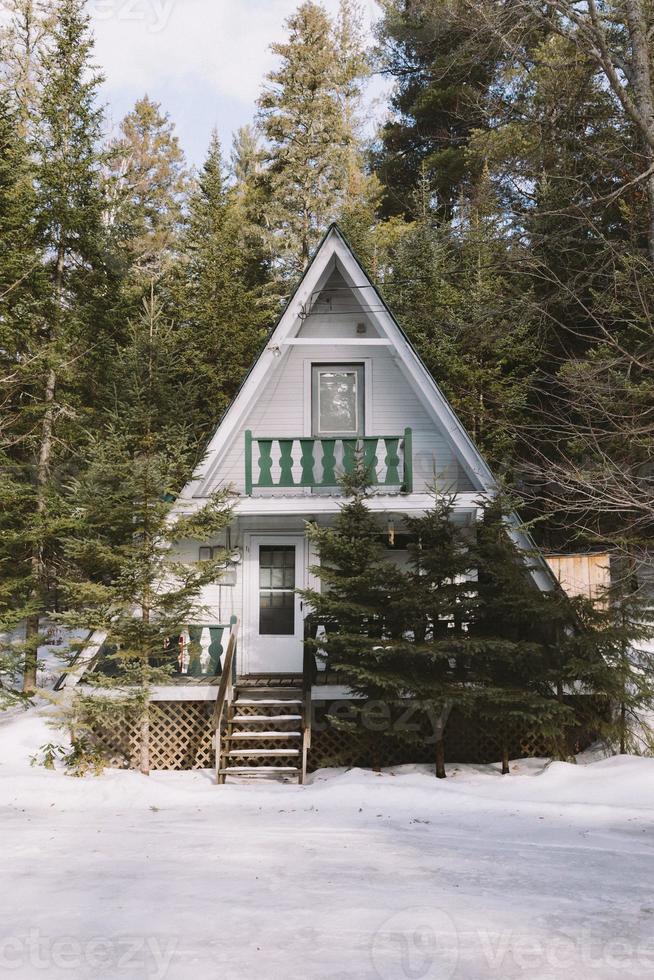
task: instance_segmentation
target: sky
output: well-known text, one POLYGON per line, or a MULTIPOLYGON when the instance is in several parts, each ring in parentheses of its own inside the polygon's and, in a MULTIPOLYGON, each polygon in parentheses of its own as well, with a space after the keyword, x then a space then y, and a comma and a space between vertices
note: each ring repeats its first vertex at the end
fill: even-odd
MULTIPOLYGON (((235 128, 253 121, 256 100, 265 74, 275 63, 275 56, 268 50, 271 42, 285 38, 284 20, 297 8, 299 0, 87 0, 96 39, 96 60, 106 76, 102 95, 107 105, 109 128, 115 128, 137 99, 146 93, 170 114, 190 163, 199 166, 203 161, 212 129, 217 128, 226 151, 235 128)), ((388 83, 375 76, 366 87, 369 124, 383 115, 383 97, 388 83)), ((364 0, 361 4, 367 34, 380 13, 374 0, 364 0)), ((322 0, 325 7, 334 15, 339 0, 322 0)))

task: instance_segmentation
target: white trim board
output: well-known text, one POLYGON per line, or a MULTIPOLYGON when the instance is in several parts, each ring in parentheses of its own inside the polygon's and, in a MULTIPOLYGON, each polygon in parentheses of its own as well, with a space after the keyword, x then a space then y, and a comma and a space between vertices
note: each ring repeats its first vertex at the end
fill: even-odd
POLYGON ((292 338, 285 340, 280 343, 280 347, 290 346, 331 347, 337 345, 341 347, 346 346, 364 347, 381 346, 392 346, 392 341, 387 338, 360 338, 342 337, 334 336, 336 337, 316 338, 292 338))

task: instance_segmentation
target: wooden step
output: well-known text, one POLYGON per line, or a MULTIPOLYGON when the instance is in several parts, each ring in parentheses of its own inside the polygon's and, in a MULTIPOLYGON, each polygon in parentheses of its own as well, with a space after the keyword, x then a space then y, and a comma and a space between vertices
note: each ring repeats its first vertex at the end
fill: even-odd
POLYGON ((230 720, 235 724, 241 724, 245 723, 249 724, 264 723, 268 724, 277 723, 286 723, 290 722, 301 721, 302 717, 300 714, 290 714, 288 715, 236 715, 230 720))
POLYGON ((303 703, 301 699, 251 699, 238 699, 233 702, 234 707, 237 708, 240 706, 257 706, 264 705, 273 706, 296 705, 300 705, 303 703))
POLYGON ((218 773, 222 775, 251 775, 255 776, 260 775, 283 774, 299 774, 300 771, 298 767, 288 766, 258 766, 254 767, 248 766, 235 766, 231 767, 218 769, 218 773))
POLYGON ((236 685, 234 689, 237 695, 241 693, 253 696, 259 695, 264 696, 271 694, 275 695, 280 694, 302 694, 302 687, 299 685, 272 685, 263 687, 252 687, 245 685, 244 686, 236 685))
POLYGON ((252 758, 268 756, 271 757, 281 757, 301 754, 300 750, 296 748, 288 749, 284 748, 280 749, 259 749, 251 748, 249 749, 230 749, 226 755, 230 758, 234 758, 238 757, 245 758, 247 757, 252 758))
POLYGON ((296 731, 282 731, 276 730, 274 731, 238 732, 234 732, 230 735, 225 735, 223 740, 238 739, 245 739, 249 740, 262 739, 282 739, 301 738, 303 733, 296 731))

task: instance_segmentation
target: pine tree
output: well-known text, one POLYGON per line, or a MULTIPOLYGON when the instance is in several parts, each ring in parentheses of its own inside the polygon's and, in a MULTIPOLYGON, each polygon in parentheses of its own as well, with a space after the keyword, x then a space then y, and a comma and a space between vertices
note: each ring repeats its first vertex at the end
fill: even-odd
POLYGON ((184 201, 190 184, 184 154, 169 116, 161 110, 161 106, 146 95, 137 101, 133 109, 121 122, 119 135, 109 144, 107 177, 108 219, 112 241, 116 254, 123 257, 124 301, 119 317, 128 318, 136 314, 143 297, 148 295, 151 283, 159 283, 170 271, 177 259, 183 216, 184 201))
MULTIPOLYGON (((564 651, 559 689, 574 688, 583 692, 581 722, 586 729, 595 733, 609 751, 622 753, 649 754, 654 746, 648 720, 654 707, 654 654, 651 643, 654 632, 651 596, 638 588, 635 565, 615 555, 611 563, 612 583, 594 598, 576 597, 573 603, 577 619, 577 628, 561 635, 564 651)), ((576 747, 568 745, 568 751, 573 752, 576 747)))
POLYGON ((264 180, 270 255, 279 261, 285 276, 295 276, 301 271, 327 225, 340 214, 354 178, 352 171, 357 138, 353 107, 357 78, 363 62, 354 42, 356 34, 353 18, 342 8, 339 35, 323 7, 308 0, 287 20, 288 42, 272 44, 271 49, 281 60, 280 66, 267 75, 267 84, 258 100, 260 124, 267 141, 264 180))
MULTIPOLYGON (((40 618, 56 601, 56 572, 60 558, 60 534, 65 523, 60 502, 64 467, 71 464, 71 443, 82 438, 78 420, 79 377, 85 375, 82 361, 91 345, 91 326, 102 322, 100 298, 103 284, 102 255, 102 199, 100 190, 98 149, 101 115, 95 103, 100 78, 91 62, 93 43, 81 0, 58 0, 47 42, 39 52, 39 83, 36 118, 29 132, 30 187, 23 197, 30 212, 23 230, 33 237, 27 249, 40 260, 23 307, 18 306, 21 290, 7 294, 17 328, 10 349, 19 369, 18 393, 4 432, 12 465, 6 472, 4 492, 22 504, 13 517, 10 540, 17 554, 25 556, 30 571, 24 681, 25 691, 35 687, 40 618)), ((23 594, 28 583, 24 578, 19 590, 23 594)))
POLYGON ((242 186, 230 187, 227 183, 218 137, 214 133, 207 158, 188 203, 188 216, 180 247, 181 259, 171 291, 184 335, 186 372, 192 377, 197 399, 186 398, 187 416, 201 441, 234 396, 265 336, 265 329, 274 313, 264 289, 268 275, 260 239, 250 234, 247 220, 242 220, 249 204, 240 197, 242 186))
POLYGON ((560 640, 565 630, 574 627, 574 615, 568 599, 557 590, 543 592, 530 577, 529 565, 534 559, 520 551, 510 536, 507 508, 499 498, 483 506, 481 520, 477 522, 474 556, 478 579, 475 615, 469 627, 470 658, 469 665, 470 679, 475 688, 473 715, 499 736, 502 747, 502 774, 509 773, 509 741, 512 729, 536 734, 549 741, 553 753, 560 753, 564 727, 574 719, 572 709, 557 695, 556 674, 560 669, 560 640))
POLYGON ((404 519, 411 539, 408 545, 409 567, 407 574, 405 613, 412 640, 409 654, 406 659, 407 693, 418 699, 429 713, 436 737, 435 752, 436 776, 445 778, 444 738, 447 719, 453 708, 462 712, 469 709, 471 698, 468 680, 467 661, 468 628, 473 617, 476 598, 474 556, 470 546, 470 537, 455 523, 452 498, 436 494, 433 505, 424 515, 404 519))
POLYGON ((481 179, 474 197, 463 205, 456 229, 439 223, 428 178, 423 173, 415 200, 416 217, 392 242, 388 261, 390 273, 382 282, 384 294, 437 383, 441 386, 466 428, 492 466, 506 472, 517 462, 521 448, 516 432, 517 424, 524 422, 540 361, 541 346, 538 315, 534 310, 534 295, 526 289, 520 270, 522 251, 505 243, 501 231, 501 214, 487 178, 481 179))
POLYGON ((384 72, 397 80, 391 99, 392 117, 381 129, 382 148, 376 157, 376 170, 384 186, 383 209, 386 215, 402 214, 410 218, 416 215, 415 191, 425 173, 434 191, 438 220, 451 218, 463 190, 474 183, 479 173, 479 160, 466 152, 474 130, 486 127, 488 95, 502 61, 502 45, 486 26, 484 18, 469 15, 469 5, 456 0, 384 0, 382 20, 377 30, 379 41, 379 61, 384 72))
POLYGON ((65 583, 68 611, 64 620, 71 626, 102 630, 106 634, 105 647, 108 651, 103 670, 94 676, 99 687, 112 689, 108 697, 100 691, 73 705, 73 727, 81 760, 92 748, 86 737, 95 721, 110 714, 138 718, 141 772, 149 772, 149 694, 152 684, 165 682, 174 665, 163 657, 166 638, 178 634, 201 612, 202 588, 219 576, 218 560, 190 565, 175 559, 171 544, 183 538, 205 538, 216 534, 229 523, 228 493, 217 494, 203 509, 189 516, 172 514, 174 495, 189 474, 193 459, 187 427, 179 422, 179 407, 170 400, 171 380, 176 374, 179 351, 177 338, 152 297, 144 306, 142 317, 130 329, 130 341, 122 353, 123 396, 119 410, 108 412, 103 428, 90 443, 86 470, 74 483, 69 503, 75 526, 67 541, 67 557, 72 570, 65 583))
POLYGON ((20 111, 8 92, 0 94, 0 389, 0 569, 0 704, 13 701, 18 695, 26 651, 25 645, 15 641, 24 620, 38 611, 30 565, 33 542, 30 528, 34 514, 28 449, 25 445, 29 423, 25 409, 25 384, 33 378, 32 356, 38 345, 38 335, 42 322, 39 312, 47 286, 35 237, 34 191, 27 145, 19 125, 20 111))
POLYGON ((29 136, 38 114, 39 84, 39 61, 54 19, 54 0, 4 0, 5 19, 0 26, 0 85, 10 93, 17 114, 16 122, 21 138, 25 139, 29 136))
POLYGON ((233 137, 230 159, 230 169, 236 186, 240 193, 253 186, 256 182, 260 169, 262 156, 256 133, 252 126, 247 125, 238 128, 233 137))
MULTIPOLYGON (((322 589, 301 591, 312 610, 312 624, 324 627, 325 634, 308 641, 309 648, 326 659, 327 665, 356 696, 391 708, 400 702, 409 703, 431 722, 435 743, 436 775, 445 777, 444 742, 448 714, 453 708, 472 725, 481 726, 497 737, 502 749, 502 773, 509 773, 509 745, 517 732, 538 737, 557 758, 568 758, 576 751, 575 738, 578 731, 614 738, 627 719, 652 704, 652 684, 647 680, 651 662, 641 643, 651 632, 644 614, 627 616, 627 604, 597 611, 580 601, 573 602, 559 589, 541 591, 529 570, 535 559, 516 546, 509 531, 514 520, 502 498, 483 504, 481 519, 468 529, 456 523, 451 499, 436 495, 434 505, 421 516, 406 518, 409 564, 403 568, 386 557, 381 543, 383 530, 366 504, 367 485, 362 468, 343 484, 350 497, 332 527, 310 526, 309 535, 320 555, 320 564, 313 569, 322 589)), ((426 724, 410 733, 389 726, 385 736, 417 744, 426 740, 426 724)))
POLYGON ((366 504, 369 491, 367 473, 360 462, 351 477, 343 477, 343 490, 349 499, 343 504, 332 528, 310 524, 306 533, 316 548, 321 562, 311 570, 320 580, 321 590, 306 589, 300 594, 312 609, 311 624, 322 627, 325 635, 308 641, 309 648, 325 661, 327 670, 336 671, 353 693, 389 708, 403 696, 407 684, 403 608, 405 593, 405 578, 397 565, 386 557, 382 543, 382 529, 366 504))
POLYGON ((79 536, 68 541, 68 556, 81 577, 66 583, 66 595, 70 610, 63 619, 71 626, 104 631, 107 654, 103 669, 92 678, 98 686, 111 692, 108 696, 99 692, 74 705, 74 727, 79 757, 92 747, 84 740, 96 720, 114 714, 138 716, 140 771, 149 773, 149 696, 152 684, 165 683, 174 667, 173 659, 165 659, 166 639, 178 634, 202 612, 202 588, 220 576, 219 559, 191 566, 171 558, 170 544, 180 539, 210 536, 222 530, 230 521, 225 495, 218 495, 198 513, 175 520, 171 516, 171 496, 179 485, 175 480, 179 460, 173 455, 176 447, 168 440, 165 451, 157 451, 144 439, 140 448, 134 448, 132 435, 117 427, 106 431, 90 445, 88 467, 72 494, 79 536))

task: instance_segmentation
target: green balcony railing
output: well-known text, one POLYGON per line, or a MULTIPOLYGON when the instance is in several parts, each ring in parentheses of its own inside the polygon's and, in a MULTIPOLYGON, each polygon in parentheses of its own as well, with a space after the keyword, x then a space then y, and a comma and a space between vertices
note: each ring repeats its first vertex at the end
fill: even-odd
POLYGON ((353 471, 357 458, 361 458, 368 471, 372 485, 411 493, 413 488, 412 453, 412 429, 407 427, 402 436, 369 436, 357 438, 255 437, 249 429, 245 433, 245 480, 246 494, 251 496, 255 489, 298 488, 334 488, 340 477, 353 471))

